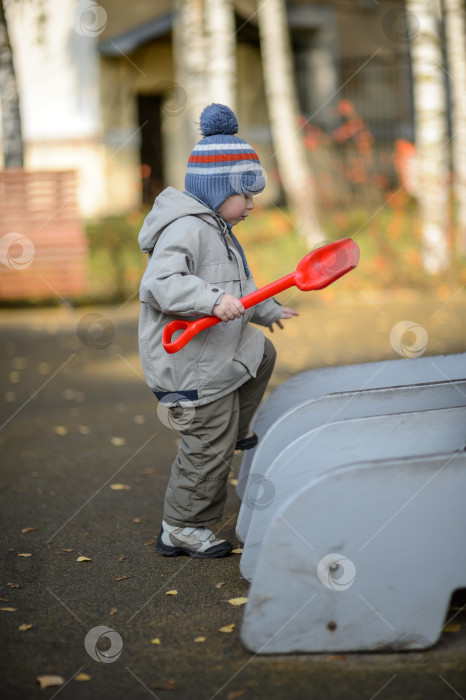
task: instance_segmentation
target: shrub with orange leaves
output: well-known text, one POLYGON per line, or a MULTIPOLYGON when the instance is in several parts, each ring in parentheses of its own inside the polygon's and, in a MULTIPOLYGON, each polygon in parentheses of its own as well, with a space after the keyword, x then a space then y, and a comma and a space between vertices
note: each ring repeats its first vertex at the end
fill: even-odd
POLYGON ((302 116, 299 120, 304 147, 312 153, 312 168, 314 172, 316 197, 320 206, 325 208, 361 205, 367 207, 379 206, 384 203, 395 208, 406 206, 411 196, 417 192, 416 154, 414 145, 403 139, 398 139, 394 145, 394 152, 388 152, 383 149, 374 149, 374 138, 367 125, 349 100, 341 99, 332 111, 333 115, 338 118, 340 123, 328 134, 302 116))
POLYGON ((346 116, 350 116, 354 114, 355 112, 354 108, 352 104, 349 100, 343 99, 341 99, 338 103, 337 108, 338 112, 343 115, 346 116))

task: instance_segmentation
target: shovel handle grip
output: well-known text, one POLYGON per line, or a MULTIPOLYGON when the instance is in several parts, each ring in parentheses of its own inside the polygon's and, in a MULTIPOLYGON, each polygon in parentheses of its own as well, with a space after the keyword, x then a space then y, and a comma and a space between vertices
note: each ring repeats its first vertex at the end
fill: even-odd
POLYGON ((166 325, 163 332, 162 341, 163 346, 167 353, 172 354, 180 350, 198 333, 220 322, 221 319, 214 316, 210 316, 200 318, 194 321, 175 320, 166 325), (172 341, 172 337, 177 330, 183 330, 183 332, 176 340, 172 341))

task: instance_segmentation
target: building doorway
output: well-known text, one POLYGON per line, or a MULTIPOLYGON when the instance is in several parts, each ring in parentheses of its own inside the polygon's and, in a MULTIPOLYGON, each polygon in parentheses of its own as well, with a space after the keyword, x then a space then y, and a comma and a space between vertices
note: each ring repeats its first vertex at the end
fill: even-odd
POLYGON ((149 94, 150 95, 138 95, 138 115, 141 132, 140 156, 142 185, 142 201, 144 205, 152 205, 156 196, 164 189, 163 157, 162 150, 161 116, 162 96, 149 94))

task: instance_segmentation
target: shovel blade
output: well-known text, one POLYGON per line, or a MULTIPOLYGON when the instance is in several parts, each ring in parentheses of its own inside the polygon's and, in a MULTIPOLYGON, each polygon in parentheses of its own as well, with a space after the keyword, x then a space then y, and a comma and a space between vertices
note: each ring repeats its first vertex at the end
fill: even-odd
POLYGON ((360 252, 357 244, 350 238, 344 238, 321 247, 308 254, 299 264, 296 270, 295 284, 300 290, 305 291, 323 289, 356 267, 359 261, 360 252))

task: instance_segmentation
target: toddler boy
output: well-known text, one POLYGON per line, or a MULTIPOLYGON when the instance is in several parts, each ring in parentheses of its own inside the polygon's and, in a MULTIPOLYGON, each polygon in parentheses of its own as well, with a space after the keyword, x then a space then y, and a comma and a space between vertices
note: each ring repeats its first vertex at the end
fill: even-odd
POLYGON ((248 433, 249 423, 262 398, 275 363, 275 350, 271 342, 249 322, 272 328, 274 323, 283 328, 281 320, 298 314, 271 298, 246 311, 239 298, 256 289, 243 249, 231 228, 245 219, 253 208, 253 196, 263 191, 265 180, 258 157, 253 148, 237 136, 238 123, 235 115, 228 107, 214 103, 205 108, 199 120, 203 137, 189 157, 184 193, 168 186, 157 198, 141 229, 139 241, 142 250, 150 255, 140 288, 141 309, 139 327, 139 341, 141 361, 147 382, 159 401, 165 402, 180 428, 178 453, 174 461, 165 496, 163 520, 156 546, 158 552, 168 556, 183 554, 198 558, 225 556, 231 552, 232 544, 217 537, 209 527, 221 517, 227 494, 227 481, 234 449, 251 449, 257 442, 256 436, 248 433), (191 320, 211 314, 224 321, 197 335, 179 352, 169 355, 162 346, 162 334, 166 325, 176 318, 191 320))

